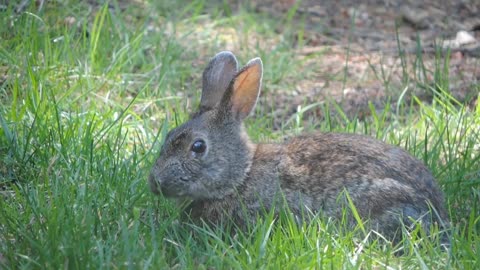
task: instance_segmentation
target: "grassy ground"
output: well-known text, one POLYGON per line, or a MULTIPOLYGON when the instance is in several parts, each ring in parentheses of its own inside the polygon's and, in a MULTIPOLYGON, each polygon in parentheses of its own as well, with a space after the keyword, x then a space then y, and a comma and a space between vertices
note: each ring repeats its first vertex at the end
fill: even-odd
MULTIPOLYGON (((265 65, 264 92, 269 93, 292 87, 291 80, 307 80, 310 73, 301 69, 303 62, 292 53, 292 44, 298 44, 301 28, 294 27, 289 12, 279 21, 264 14, 257 14, 245 7, 234 13, 226 4, 211 8, 202 1, 153 1, 145 7, 144 3, 93 5, 71 1, 59 1, 40 7, 33 5, 18 14, 10 6, 0 13, 0 268, 77 269, 247 268, 298 269, 308 268, 387 269, 442 269, 446 268, 479 269, 480 229, 480 104, 470 108, 458 103, 448 93, 448 56, 437 55, 436 70, 420 70, 435 74, 431 87, 424 90, 436 92, 430 103, 413 98, 386 105, 380 113, 372 107, 370 115, 361 120, 344 116, 340 108, 328 103, 314 104, 324 115, 305 117, 311 103, 285 118, 280 128, 275 129, 267 98, 262 98, 254 116, 247 122, 249 132, 256 141, 276 139, 305 130, 337 131, 366 133, 404 148, 425 162, 437 178, 445 193, 453 227, 451 232, 452 246, 448 253, 435 247, 435 241, 409 237, 397 247, 370 241, 370 235, 351 231, 324 218, 302 227, 294 225, 287 215, 274 225, 272 217, 267 216, 248 232, 234 236, 222 230, 180 225, 174 222, 179 214, 171 202, 150 194, 145 181, 167 130, 187 119, 199 100, 200 74, 210 56, 226 48, 235 51, 242 64, 256 56, 262 56, 265 65), (286 28, 280 33, 273 31, 280 22, 286 28), (404 249, 403 256, 392 255, 398 249, 404 249)), ((395 89, 400 97, 404 87, 395 89)), ((405 73, 405 85, 411 82, 405 73)), ((275 109, 282 109, 282 104, 275 104, 275 109)))

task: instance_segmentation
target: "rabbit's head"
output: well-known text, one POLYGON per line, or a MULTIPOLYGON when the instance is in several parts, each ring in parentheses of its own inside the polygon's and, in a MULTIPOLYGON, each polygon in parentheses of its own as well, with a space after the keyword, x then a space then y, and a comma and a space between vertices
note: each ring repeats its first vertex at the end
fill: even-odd
POLYGON ((150 173, 149 182, 152 191, 157 194, 161 193, 166 197, 186 198, 194 200, 221 198, 234 192, 236 187, 241 184, 250 167, 255 149, 244 130, 242 122, 254 108, 259 95, 262 77, 262 63, 259 58, 251 59, 243 69, 237 70, 237 60, 231 52, 220 52, 212 59, 203 73, 203 80, 201 100, 198 111, 188 121, 169 132, 161 149, 160 154, 150 173))

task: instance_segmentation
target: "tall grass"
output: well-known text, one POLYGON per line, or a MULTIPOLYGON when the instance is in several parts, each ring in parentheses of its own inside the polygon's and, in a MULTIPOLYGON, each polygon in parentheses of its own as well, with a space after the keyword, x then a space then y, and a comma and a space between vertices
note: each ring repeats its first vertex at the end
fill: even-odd
MULTIPOLYGON (((272 132, 269 112, 259 108, 257 116, 249 120, 249 132, 253 138, 274 138, 304 130, 315 130, 366 133, 407 149, 430 167, 445 191, 453 228, 451 252, 444 252, 436 247, 435 241, 412 237, 397 246, 377 242, 370 232, 361 233, 361 227, 354 231, 325 217, 308 224, 297 225, 287 213, 275 221, 272 214, 264 216, 248 231, 235 234, 218 228, 177 224, 178 211, 170 201, 151 195, 145 181, 167 130, 186 120, 198 101, 201 71, 208 58, 225 45, 224 29, 235 25, 239 38, 232 46, 249 46, 238 49, 243 64, 247 58, 259 55, 266 60, 265 82, 269 91, 292 85, 281 79, 287 74, 302 79, 302 72, 292 68, 301 64, 291 51, 294 27, 270 51, 263 44, 249 44, 245 38, 249 36, 270 39, 283 34, 274 32, 275 21, 265 15, 255 14, 246 7, 239 12, 232 12, 227 4, 213 9, 203 1, 170 3, 158 1, 147 5, 155 8, 150 13, 132 3, 127 12, 122 12, 117 3, 91 7, 72 1, 48 3, 40 12, 33 2, 23 13, 15 13, 13 5, 1 12, 0 37, 0 101, 0 268, 13 269, 68 269, 213 268, 286 268, 290 269, 317 268, 423 268, 453 268, 474 269, 480 266, 478 262, 480 220, 480 137, 480 104, 473 111, 455 101, 448 93, 448 57, 437 55, 438 67, 432 82, 421 84, 435 92, 433 102, 427 103, 414 98, 405 107, 409 110, 393 110, 390 104, 380 113, 372 107, 371 117, 363 120, 347 118, 335 104, 309 104, 301 109, 277 132, 272 132), (324 109, 325 119, 312 119, 313 126, 305 126, 303 113, 315 107, 324 109), (209 43, 202 43, 196 35, 219 35, 209 43), (65 18, 73 16, 77 23, 65 24, 65 18), (334 117, 329 113, 336 110, 345 117, 334 117), (129 17, 129 12, 142 16, 129 17), (401 248, 403 255, 395 255, 401 248)), ((284 19, 291 22, 292 11, 284 19)))

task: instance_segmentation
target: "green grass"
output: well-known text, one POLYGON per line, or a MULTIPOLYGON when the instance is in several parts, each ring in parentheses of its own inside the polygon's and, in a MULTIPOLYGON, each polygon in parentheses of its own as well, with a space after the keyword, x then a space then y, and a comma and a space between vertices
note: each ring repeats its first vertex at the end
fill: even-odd
MULTIPOLYGON (((302 29, 296 27, 289 12, 283 19, 287 26, 283 33, 273 31, 277 21, 264 14, 256 14, 246 6, 236 13, 226 4, 211 7, 204 1, 182 2, 173 5, 168 1, 152 1, 148 9, 131 3, 123 12, 117 3, 92 8, 76 1, 49 2, 40 12, 33 4, 25 12, 17 14, 9 6, 0 17, 0 268, 13 269, 125 269, 206 268, 337 269, 406 269, 472 269, 479 268, 480 228, 480 105, 470 109, 455 101, 449 94, 448 60, 438 53, 435 71, 418 64, 418 72, 434 74, 434 81, 414 80, 405 72, 402 85, 396 86, 388 81, 382 82, 392 91, 399 93, 413 80, 415 86, 435 92, 432 103, 413 98, 389 105, 381 113, 372 108, 371 116, 362 120, 347 118, 335 104, 307 104, 278 130, 273 131, 270 111, 261 108, 269 100, 261 99, 256 116, 248 120, 248 131, 254 140, 267 140, 312 130, 365 133, 403 147, 426 163, 433 172, 445 193, 453 227, 451 252, 445 252, 436 247, 435 241, 408 236, 399 246, 383 244, 359 228, 353 231, 324 217, 298 227, 287 213, 274 223, 272 214, 262 218, 249 231, 235 235, 226 230, 177 224, 178 211, 170 201, 151 195, 146 184, 147 176, 167 131, 186 120, 198 102, 202 69, 209 57, 228 46, 234 47, 242 64, 252 57, 261 56, 265 62, 264 92, 293 87, 291 81, 304 79, 301 62, 292 51, 293 38, 303 36, 302 29), (322 119, 303 114, 314 108, 319 108, 325 113, 322 119), (70 15, 77 20, 72 26, 63 21, 70 15), (404 255, 393 255, 400 249, 404 249, 404 255)), ((421 54, 415 61, 421 63, 421 54)))

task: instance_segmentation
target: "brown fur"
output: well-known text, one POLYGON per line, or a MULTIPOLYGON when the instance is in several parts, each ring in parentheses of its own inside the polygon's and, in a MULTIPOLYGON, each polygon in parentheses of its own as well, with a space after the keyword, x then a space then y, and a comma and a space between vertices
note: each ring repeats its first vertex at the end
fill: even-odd
POLYGON ((361 217, 369 221, 369 225, 392 239, 402 224, 411 225, 413 220, 419 220, 427 230, 432 220, 443 224, 448 219, 443 204, 443 196, 429 170, 419 161, 400 148, 388 145, 372 138, 353 134, 319 133, 301 135, 281 144, 255 144, 250 141, 243 127, 243 120, 254 108, 260 89, 262 74, 262 65, 260 59, 254 59, 238 72, 230 71, 236 64, 236 58, 230 52, 222 52, 213 58, 203 75, 204 83, 199 111, 190 120, 169 133, 156 163, 152 170, 149 180, 152 191, 170 197, 192 200, 185 211, 192 219, 215 223, 219 223, 229 219, 241 226, 253 221, 256 216, 273 208, 281 210, 285 203, 297 217, 306 212, 319 213, 340 218, 344 204, 339 198, 344 191, 348 193, 361 217), (191 148, 193 143, 201 138, 207 145, 205 153, 195 153, 191 148), (432 206, 438 214, 428 215, 432 206), (225 85, 230 80, 229 86, 218 87, 218 83, 225 85), (230 67, 227 72, 222 72, 225 66, 230 67))

